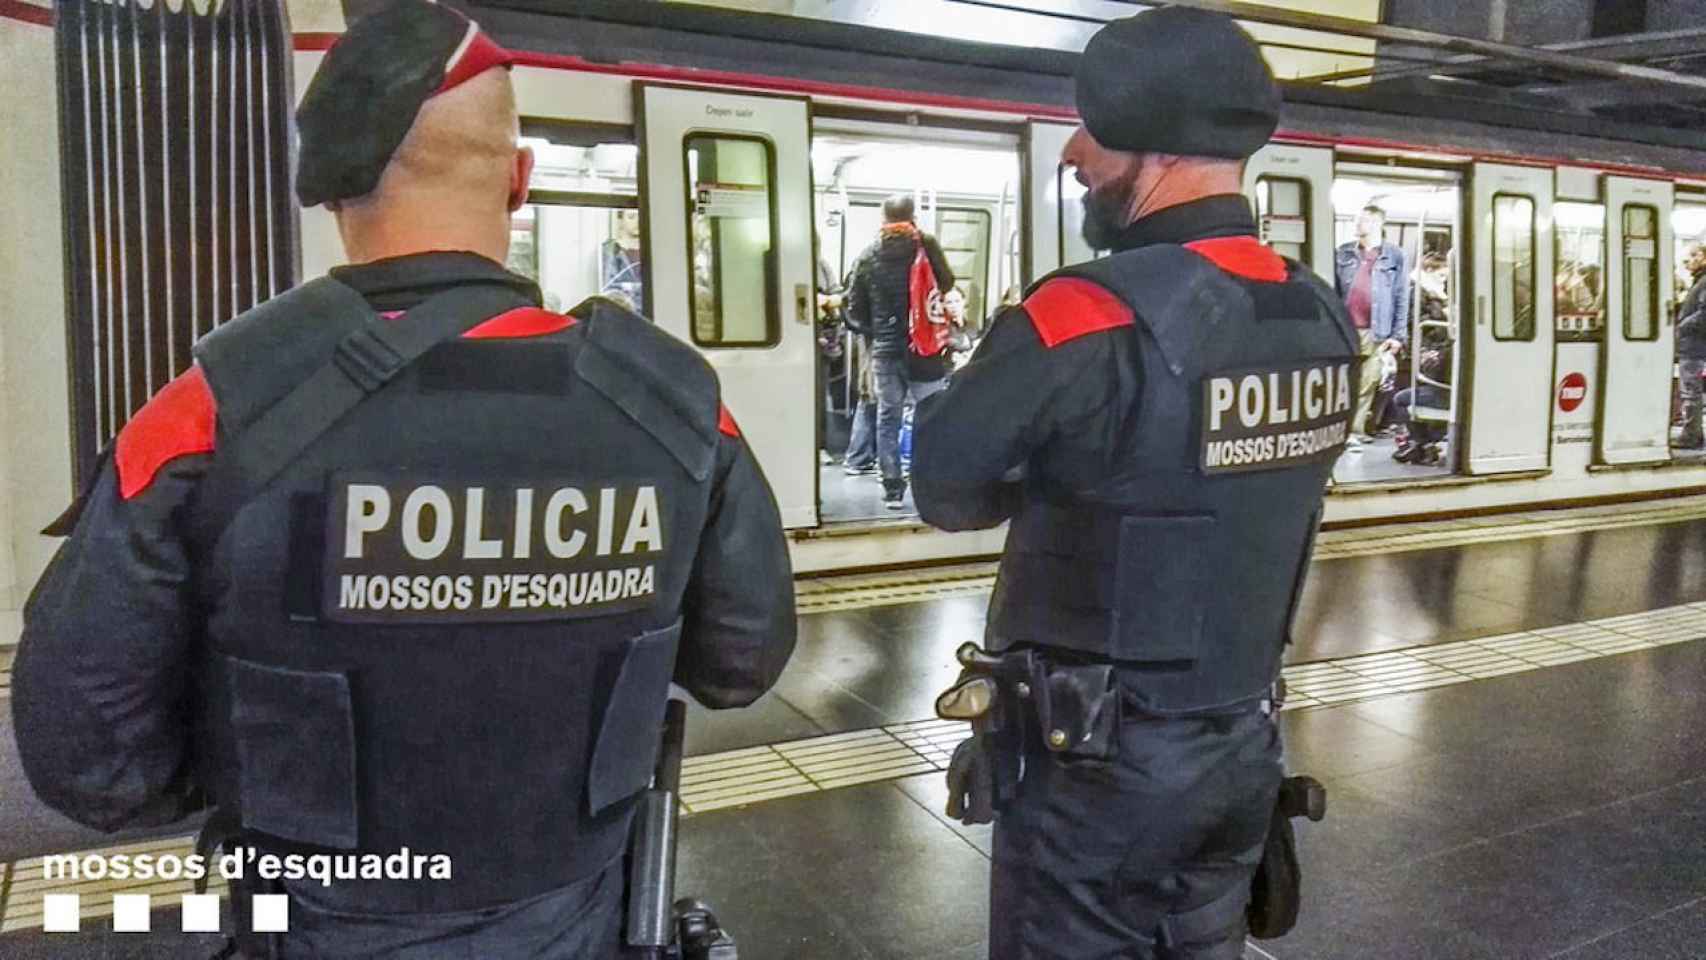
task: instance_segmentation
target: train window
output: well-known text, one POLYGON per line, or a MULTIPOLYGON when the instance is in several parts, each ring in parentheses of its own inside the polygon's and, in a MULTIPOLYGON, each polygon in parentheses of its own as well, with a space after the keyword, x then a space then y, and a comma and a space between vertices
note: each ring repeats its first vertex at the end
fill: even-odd
POLYGON ((1624 339, 1634 341, 1650 341, 1658 338, 1660 286, 1657 264, 1657 234, 1658 212, 1654 206, 1630 204, 1623 208, 1624 339))
POLYGON ((527 204, 512 216, 509 269, 538 282, 548 310, 567 310, 591 296, 606 296, 641 312, 645 311, 638 187, 639 150, 625 129, 573 126, 529 119, 523 121, 523 142, 534 151, 535 165, 527 204))
POLYGON ((1554 205, 1555 276, 1554 313, 1557 339, 1567 341, 1594 341, 1602 338, 1605 320, 1604 283, 1605 242, 1605 208, 1601 204, 1560 201, 1554 205))
POLYGON ((988 276, 992 217, 988 210, 960 207, 940 207, 938 211, 936 235, 949 266, 956 278, 956 286, 965 297, 965 316, 975 318, 983 318, 985 306, 984 278, 988 276))
POLYGON ((1310 249, 1308 240, 1310 187, 1304 179, 1263 175, 1256 180, 1256 202, 1262 240, 1281 254, 1304 263, 1309 263, 1310 249))
POLYGON ((1497 193, 1493 200, 1493 234, 1494 238, 1492 287, 1493 335, 1498 340, 1531 341, 1535 336, 1535 202, 1529 197, 1497 193))
POLYGON ((689 187, 689 262, 693 265, 690 292, 693 340, 702 347, 770 347, 780 342, 780 309, 774 293, 776 196, 774 184, 775 148, 766 140, 747 136, 691 134, 684 138, 683 149, 689 187))

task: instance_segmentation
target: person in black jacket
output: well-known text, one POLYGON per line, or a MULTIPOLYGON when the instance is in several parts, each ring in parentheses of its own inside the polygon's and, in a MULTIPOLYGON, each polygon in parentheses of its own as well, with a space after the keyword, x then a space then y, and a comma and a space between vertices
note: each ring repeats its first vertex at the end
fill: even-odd
POLYGON ((195 361, 125 425, 25 609, 11 698, 23 770, 40 799, 78 822, 106 830, 174 822, 209 797, 208 846, 321 862, 334 883, 251 868, 233 881, 235 948, 241 957, 424 960, 469 957, 609 960, 621 952, 625 850, 637 797, 649 783, 671 680, 712 709, 747 705, 774 684, 793 648, 796 626, 788 555, 775 500, 704 359, 625 307, 597 297, 563 315, 542 309, 535 284, 504 270, 511 212, 526 200, 530 172, 504 52, 447 5, 401 0, 355 22, 322 62, 300 105, 299 199, 333 208, 350 262, 223 325, 195 346, 195 361), (286 931, 258 923, 261 895, 287 911, 286 931), (408 849, 404 872, 370 870, 408 849))
POLYGON ((862 253, 855 265, 847 293, 846 314, 848 327, 870 338, 874 384, 877 397, 877 449, 886 505, 891 509, 902 510, 906 483, 901 470, 899 442, 906 401, 917 402, 943 388, 946 374, 945 357, 920 357, 909 350, 912 266, 921 248, 929 261, 939 292, 949 291, 955 279, 936 239, 918 228, 914 220, 914 200, 908 195, 893 195, 883 202, 884 225, 877 240, 862 253))

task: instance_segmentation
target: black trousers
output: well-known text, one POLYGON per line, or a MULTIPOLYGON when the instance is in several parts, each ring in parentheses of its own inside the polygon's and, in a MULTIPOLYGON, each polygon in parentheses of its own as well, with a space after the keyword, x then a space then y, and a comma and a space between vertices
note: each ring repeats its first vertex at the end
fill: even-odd
POLYGON ((1254 711, 1239 716, 1189 719, 1127 718, 1120 723, 1118 756, 1111 761, 1063 759, 1040 748, 1027 751, 1024 775, 1016 795, 995 821, 992 875, 990 957, 994 960, 1239 960, 1246 932, 1244 911, 1283 774, 1278 729, 1270 716, 1254 711))

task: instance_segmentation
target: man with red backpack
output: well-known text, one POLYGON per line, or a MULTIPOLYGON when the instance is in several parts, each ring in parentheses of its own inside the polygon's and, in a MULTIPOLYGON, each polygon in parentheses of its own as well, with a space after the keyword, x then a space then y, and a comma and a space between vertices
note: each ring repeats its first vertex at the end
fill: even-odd
POLYGON ((910 195, 896 194, 883 203, 884 224, 876 241, 862 253, 853 270, 845 305, 847 326, 870 339, 877 404, 877 450, 886 506, 892 510, 903 510, 906 481, 902 474, 899 442, 906 401, 917 402, 943 388, 948 368, 946 345, 948 327, 939 296, 952 288, 955 279, 935 238, 918 229, 914 220, 914 201, 910 195))

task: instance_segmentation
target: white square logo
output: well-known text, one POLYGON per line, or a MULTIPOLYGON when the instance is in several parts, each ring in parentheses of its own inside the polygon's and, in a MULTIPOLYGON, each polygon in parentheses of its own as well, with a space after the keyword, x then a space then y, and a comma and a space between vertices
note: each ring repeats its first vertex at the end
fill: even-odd
POLYGON ((145 933, 150 931, 150 922, 151 896, 144 894, 115 894, 113 898, 113 931, 123 933, 145 933))
POLYGON ((182 897, 182 933, 218 933, 220 929, 220 897, 216 894, 187 894, 182 897))
POLYGON ((74 933, 80 930, 80 896, 76 894, 45 894, 43 898, 43 931, 50 933, 74 933))
POLYGON ((289 931, 288 904, 288 896, 281 894, 262 894, 253 896, 251 902, 251 928, 254 933, 283 933, 289 931))

